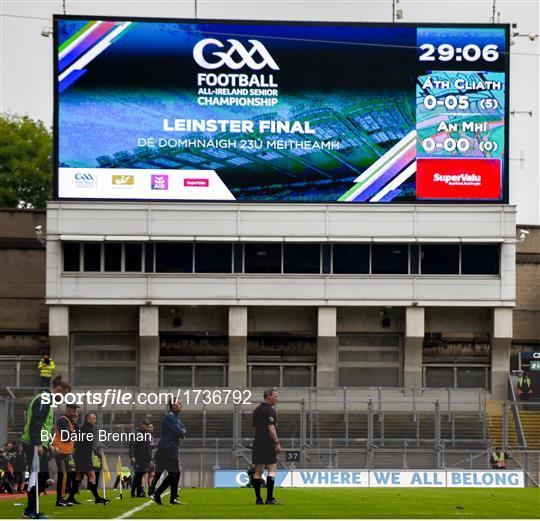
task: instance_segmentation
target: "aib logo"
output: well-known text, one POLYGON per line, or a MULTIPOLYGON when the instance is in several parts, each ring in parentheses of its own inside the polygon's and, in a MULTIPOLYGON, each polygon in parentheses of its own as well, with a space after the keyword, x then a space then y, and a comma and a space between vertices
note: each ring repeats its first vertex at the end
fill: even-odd
POLYGON ((154 190, 168 190, 168 175, 152 175, 151 178, 151 189, 154 190))
POLYGON ((254 70, 260 70, 267 66, 274 70, 279 70, 279 67, 263 44, 257 40, 247 40, 251 45, 249 51, 240 41, 233 39, 228 39, 228 49, 221 51, 215 50, 215 48, 224 49, 226 47, 221 41, 211 38, 200 40, 194 47, 193 52, 193 56, 198 65, 204 68, 213 70, 225 66, 231 69, 236 70, 246 66, 254 70), (207 54, 210 61, 204 56, 206 48, 208 48, 207 54))
POLYGON ((132 175, 113 175, 112 177, 112 181, 113 185, 118 186, 133 186, 134 184, 134 176, 132 175))

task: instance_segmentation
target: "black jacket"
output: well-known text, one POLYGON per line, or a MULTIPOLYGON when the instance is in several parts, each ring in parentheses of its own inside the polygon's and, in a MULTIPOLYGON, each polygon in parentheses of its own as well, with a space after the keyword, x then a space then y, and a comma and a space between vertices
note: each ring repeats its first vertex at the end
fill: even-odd
POLYGON ((129 459, 135 458, 135 465, 140 466, 146 466, 152 461, 153 457, 153 444, 151 440, 151 436, 149 431, 145 431, 141 427, 134 432, 145 434, 145 439, 141 441, 136 441, 130 442, 129 447, 129 459))

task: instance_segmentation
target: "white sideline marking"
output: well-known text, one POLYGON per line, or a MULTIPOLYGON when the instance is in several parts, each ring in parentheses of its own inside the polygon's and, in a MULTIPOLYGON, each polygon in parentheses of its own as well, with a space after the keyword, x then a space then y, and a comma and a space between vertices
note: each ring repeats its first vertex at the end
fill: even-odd
MULTIPOLYGON (((116 518, 114 519, 125 519, 130 517, 134 514, 142 510, 153 503, 155 503, 151 500, 149 500, 141 505, 130 510, 124 513, 116 518)), ((170 492, 165 492, 162 497, 165 496, 169 495, 170 492)))

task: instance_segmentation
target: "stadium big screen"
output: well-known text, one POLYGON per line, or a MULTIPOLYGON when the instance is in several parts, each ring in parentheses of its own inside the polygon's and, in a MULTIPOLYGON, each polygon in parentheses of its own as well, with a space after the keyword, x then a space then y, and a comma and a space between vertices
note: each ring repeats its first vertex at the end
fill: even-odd
POLYGON ((55 156, 56 196, 60 199, 83 199, 337 203, 508 202, 508 69, 509 28, 505 25, 461 25, 359 24, 103 18, 56 16, 55 21, 55 156))

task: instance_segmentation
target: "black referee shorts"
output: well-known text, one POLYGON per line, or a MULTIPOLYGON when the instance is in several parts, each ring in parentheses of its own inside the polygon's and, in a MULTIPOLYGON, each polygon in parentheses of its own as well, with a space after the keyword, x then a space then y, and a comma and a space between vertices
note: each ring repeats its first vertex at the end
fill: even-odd
POLYGON ((269 444, 260 444, 254 443, 253 447, 252 460, 253 464, 261 465, 262 464, 276 464, 277 460, 277 454, 275 446, 273 443, 269 444))

